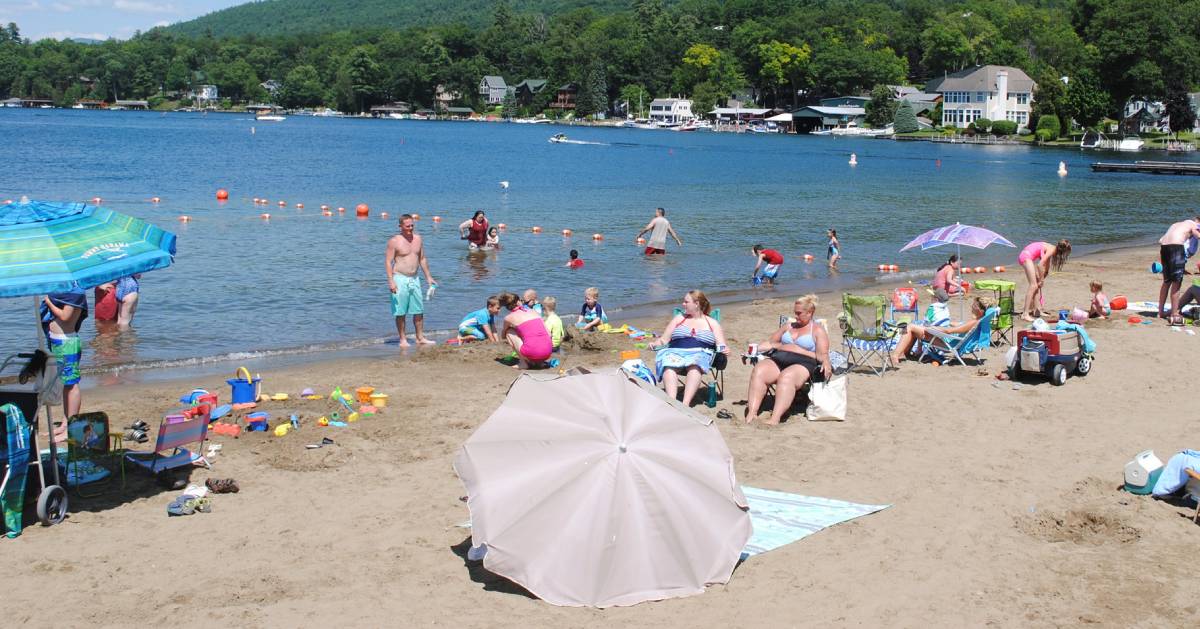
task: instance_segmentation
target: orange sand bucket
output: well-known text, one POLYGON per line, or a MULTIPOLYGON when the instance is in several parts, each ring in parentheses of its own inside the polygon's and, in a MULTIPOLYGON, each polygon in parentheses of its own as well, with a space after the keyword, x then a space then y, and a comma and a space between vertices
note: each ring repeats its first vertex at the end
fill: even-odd
POLYGON ((375 393, 370 395, 370 403, 377 408, 383 408, 387 406, 388 396, 387 394, 379 393, 375 393))
POLYGON ((357 398, 360 403, 365 404, 370 403, 374 387, 364 386, 366 387, 360 387, 356 389, 357 398))
POLYGON ((622 361, 627 360, 636 359, 640 358, 640 352, 636 350, 626 350, 620 352, 620 357, 622 361))

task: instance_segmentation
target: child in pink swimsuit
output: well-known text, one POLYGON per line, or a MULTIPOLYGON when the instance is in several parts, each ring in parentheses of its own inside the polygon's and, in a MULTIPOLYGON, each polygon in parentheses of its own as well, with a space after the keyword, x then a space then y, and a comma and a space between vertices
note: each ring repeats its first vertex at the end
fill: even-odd
POLYGON ((1033 242, 1026 246, 1018 255, 1018 262, 1023 265, 1026 261, 1040 261, 1048 244, 1044 242, 1033 242))

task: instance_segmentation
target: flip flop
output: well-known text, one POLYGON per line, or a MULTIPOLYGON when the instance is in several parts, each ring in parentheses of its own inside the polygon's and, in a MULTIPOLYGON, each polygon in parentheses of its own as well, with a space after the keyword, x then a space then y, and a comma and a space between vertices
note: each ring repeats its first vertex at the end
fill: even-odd
POLYGON ((194 510, 201 513, 209 513, 212 511, 211 500, 205 496, 191 500, 194 510))
POLYGON ((126 427, 127 430, 134 431, 142 431, 144 432, 149 430, 149 425, 145 421, 141 420, 137 420, 132 424, 126 427))
POLYGON ((722 409, 717 412, 717 417, 721 419, 728 420, 733 419, 734 415, 729 411, 725 409, 722 409))
POLYGON ((187 495, 181 495, 172 501, 167 507, 168 516, 177 516, 192 515, 195 511, 195 499, 187 495))

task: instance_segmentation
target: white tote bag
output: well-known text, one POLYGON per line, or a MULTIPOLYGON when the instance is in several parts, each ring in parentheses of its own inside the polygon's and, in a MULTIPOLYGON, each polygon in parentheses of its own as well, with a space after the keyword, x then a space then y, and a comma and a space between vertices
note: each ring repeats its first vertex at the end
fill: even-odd
POLYGON ((821 421, 825 420, 844 421, 846 417, 847 399, 847 376, 832 377, 828 382, 816 382, 812 384, 808 394, 809 402, 806 412, 807 420, 812 421, 821 421))

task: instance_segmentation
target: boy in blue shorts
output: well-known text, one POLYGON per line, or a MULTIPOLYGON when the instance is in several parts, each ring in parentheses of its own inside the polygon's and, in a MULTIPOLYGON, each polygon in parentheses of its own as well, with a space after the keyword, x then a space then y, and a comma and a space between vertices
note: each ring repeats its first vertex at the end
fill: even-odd
POLYGON ((499 341, 494 331, 495 325, 495 316, 499 313, 500 305, 498 296, 490 296, 487 300, 485 308, 470 313, 460 322, 458 330, 459 340, 463 342, 478 340, 499 341))
POLYGON ((81 288, 65 292, 48 294, 43 299, 40 309, 41 322, 51 351, 60 370, 60 378, 63 385, 63 406, 65 417, 69 418, 78 414, 81 406, 80 369, 82 346, 78 332, 84 319, 88 317, 88 307, 85 293, 81 288))

